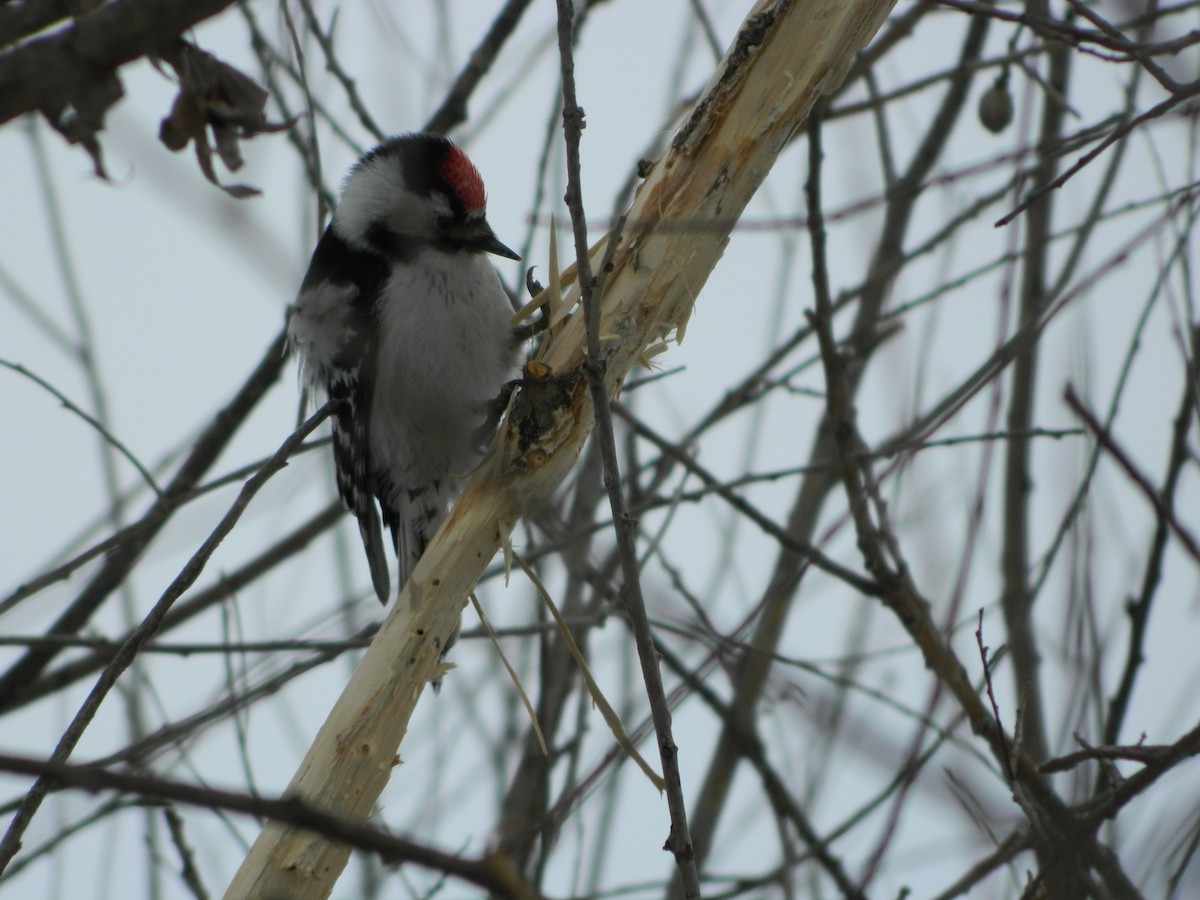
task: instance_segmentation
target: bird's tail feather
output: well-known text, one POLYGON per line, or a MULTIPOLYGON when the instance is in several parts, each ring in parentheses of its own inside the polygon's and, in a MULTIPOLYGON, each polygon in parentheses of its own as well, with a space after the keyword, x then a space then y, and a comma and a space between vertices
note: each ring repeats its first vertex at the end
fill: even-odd
POLYGON ((389 563, 384 546, 379 518, 372 509, 369 516, 362 516, 358 518, 360 533, 368 560, 373 586, 380 602, 386 606, 390 595, 390 586, 389 563))
MULTIPOLYGON (((401 591, 428 545, 447 516, 448 506, 454 495, 454 485, 438 481, 420 489, 402 492, 397 512, 397 520, 393 528, 399 565, 399 582, 401 591)), ((456 642, 459 630, 457 626, 443 648, 440 659, 444 661, 447 653, 456 642)), ((440 690, 441 680, 440 676, 431 683, 435 691, 440 690)))
POLYGON ((452 493, 447 491, 443 483, 439 481, 417 489, 401 490, 397 510, 397 519, 393 528, 399 567, 399 585, 403 588, 430 541, 446 517, 452 493))

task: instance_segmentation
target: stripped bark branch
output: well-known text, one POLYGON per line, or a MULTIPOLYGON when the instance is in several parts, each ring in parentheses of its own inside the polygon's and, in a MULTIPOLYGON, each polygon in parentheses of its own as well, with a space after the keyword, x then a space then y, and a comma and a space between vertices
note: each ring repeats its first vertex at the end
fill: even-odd
MULTIPOLYGON (((600 315, 606 395, 615 397, 631 369, 643 359, 648 348, 667 339, 682 340, 693 303, 725 247, 732 226, 818 97, 837 88, 854 59, 890 11, 892 0, 806 3, 762 0, 752 10, 736 40, 665 155, 646 170, 605 278, 600 315)), ((536 409, 521 391, 497 444, 468 483, 460 500, 422 559, 296 773, 287 792, 315 808, 355 821, 364 821, 386 783, 417 700, 436 671, 441 648, 456 625, 468 593, 519 517, 553 492, 573 466, 593 426, 593 413, 586 380, 577 376, 587 354, 584 317, 576 315, 538 358, 563 382, 562 402, 536 409)), ((348 858, 349 848, 295 827, 269 824, 255 843, 225 896, 230 898, 270 896, 323 897, 330 893, 348 858)), ((605 257, 606 238, 590 250, 595 263, 605 257)), ((578 301, 578 285, 573 285, 567 299, 578 301)))

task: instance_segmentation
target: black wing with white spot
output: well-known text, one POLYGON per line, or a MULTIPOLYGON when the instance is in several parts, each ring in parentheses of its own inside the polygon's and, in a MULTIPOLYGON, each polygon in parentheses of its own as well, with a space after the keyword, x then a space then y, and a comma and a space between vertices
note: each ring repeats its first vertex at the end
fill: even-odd
POLYGON ((386 604, 390 594, 389 568, 375 496, 369 437, 371 408, 377 352, 377 330, 374 315, 375 301, 389 276, 389 264, 379 256, 354 250, 328 227, 314 252, 288 327, 292 342, 301 355, 305 372, 311 383, 339 403, 332 421, 333 450, 338 490, 345 505, 356 516, 370 568, 373 586, 381 602, 386 604))

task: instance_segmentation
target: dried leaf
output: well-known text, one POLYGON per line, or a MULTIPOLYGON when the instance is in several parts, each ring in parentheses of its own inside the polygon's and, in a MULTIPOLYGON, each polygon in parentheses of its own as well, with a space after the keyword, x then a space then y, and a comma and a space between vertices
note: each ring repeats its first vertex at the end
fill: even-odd
POLYGON ((123 86, 114 72, 98 78, 85 89, 75 94, 70 104, 53 109, 42 109, 47 121, 69 142, 81 145, 91 156, 96 176, 108 180, 97 135, 103 128, 106 111, 123 96, 123 86))
POLYGON ((243 73, 190 43, 180 39, 160 56, 172 67, 178 79, 179 92, 168 115, 160 124, 160 139, 171 151, 181 151, 190 143, 194 144, 198 163, 205 177, 231 195, 239 198, 256 195, 261 192, 249 185, 221 185, 213 164, 213 150, 229 171, 237 171, 243 163, 239 140, 263 133, 274 133, 288 128, 291 124, 267 122, 265 108, 269 93, 243 73))

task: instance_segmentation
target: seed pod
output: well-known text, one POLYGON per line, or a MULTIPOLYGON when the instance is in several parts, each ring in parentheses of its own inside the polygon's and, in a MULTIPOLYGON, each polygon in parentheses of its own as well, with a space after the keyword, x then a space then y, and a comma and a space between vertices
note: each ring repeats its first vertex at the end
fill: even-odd
POLYGON ((998 77, 994 83, 981 97, 978 109, 979 118, 984 127, 993 133, 999 134, 1011 123, 1014 111, 1014 106, 1012 98, 1008 90, 1007 73, 998 77))

